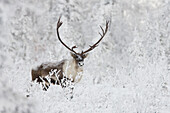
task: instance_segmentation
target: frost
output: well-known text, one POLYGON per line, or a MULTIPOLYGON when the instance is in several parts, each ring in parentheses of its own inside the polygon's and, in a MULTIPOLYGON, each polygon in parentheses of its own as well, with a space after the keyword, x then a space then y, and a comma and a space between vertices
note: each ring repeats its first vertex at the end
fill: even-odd
POLYGON ((169 0, 108 0, 32 0, 1 0, 0 3, 0 87, 0 113, 68 113, 96 113, 100 112, 113 113, 169 113, 170 109, 170 19, 170 4, 169 0), (90 52, 84 63, 84 70, 82 79, 79 83, 71 85, 74 89, 72 100, 65 98, 70 93, 70 89, 63 89, 59 86, 51 85, 48 91, 42 91, 41 85, 31 81, 31 69, 45 62, 56 62, 56 64, 64 59, 71 59, 69 51, 58 41, 56 34, 56 24, 60 15, 62 15, 61 20, 63 24, 60 29, 61 39, 70 47, 77 45, 76 51, 86 50, 91 45, 95 43, 100 37, 98 33, 100 29, 99 25, 104 26, 107 19, 110 22, 108 32, 104 38, 95 49, 90 52), (29 92, 30 96, 26 97, 29 92))

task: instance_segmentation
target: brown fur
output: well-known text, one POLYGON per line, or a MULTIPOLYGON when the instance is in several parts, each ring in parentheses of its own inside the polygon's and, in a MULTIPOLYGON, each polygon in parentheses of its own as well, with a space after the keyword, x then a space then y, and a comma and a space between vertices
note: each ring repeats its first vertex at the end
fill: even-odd
POLYGON ((48 80, 44 77, 49 76, 51 81, 51 83, 59 85, 60 82, 61 84, 61 78, 62 80, 64 76, 63 73, 63 69, 64 61, 63 61, 57 65, 54 63, 47 63, 41 64, 41 65, 36 68, 38 69, 32 69, 32 74, 31 72, 32 76, 32 81, 35 81, 37 78, 37 82, 39 83, 43 82, 43 79, 46 83, 46 87, 49 87, 50 83, 49 84, 48 80), (50 76, 49 75, 49 74, 51 71, 52 70, 53 70, 56 69, 59 71, 58 74, 58 80, 57 78, 55 74, 54 74, 50 76))

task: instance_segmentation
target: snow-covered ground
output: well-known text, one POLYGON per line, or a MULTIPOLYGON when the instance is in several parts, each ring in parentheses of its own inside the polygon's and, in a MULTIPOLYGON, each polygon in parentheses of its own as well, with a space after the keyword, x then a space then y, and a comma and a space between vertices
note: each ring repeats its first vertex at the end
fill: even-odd
POLYGON ((170 0, 0 0, 0 88, 0 113, 105 113, 170 113, 170 0), (69 52, 58 40, 56 34, 56 24, 60 15, 62 15, 63 26, 60 29, 61 38, 71 47, 76 44, 79 47, 77 51, 85 50, 99 39, 99 33, 100 29, 99 25, 104 26, 106 20, 110 21, 109 30, 102 42, 90 53, 85 61, 83 78, 79 83, 75 85, 74 98, 71 100, 66 99, 63 89, 58 86, 51 86, 48 91, 42 91, 41 85, 31 82, 31 69, 44 62, 54 62, 72 58, 69 52), (26 97, 27 94, 31 94, 29 98, 26 97))

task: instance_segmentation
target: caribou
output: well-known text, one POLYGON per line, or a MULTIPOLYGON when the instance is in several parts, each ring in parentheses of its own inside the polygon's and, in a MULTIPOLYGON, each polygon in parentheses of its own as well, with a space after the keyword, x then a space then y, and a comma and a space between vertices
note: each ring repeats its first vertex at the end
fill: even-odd
POLYGON ((106 21, 106 26, 104 30, 100 25, 100 27, 102 31, 102 33, 99 32, 100 38, 95 44, 91 46, 86 50, 79 53, 74 50, 77 46, 70 47, 68 46, 61 40, 59 32, 59 29, 63 23, 64 22, 60 21, 61 17, 59 17, 57 24, 56 32, 57 34, 58 39, 64 47, 66 47, 71 53, 72 59, 70 60, 63 60, 60 62, 54 63, 43 63, 39 66, 34 69, 32 69, 31 73, 32 77, 32 81, 35 81, 39 83, 42 83, 43 89, 43 90, 47 90, 51 84, 58 85, 59 85, 63 88, 67 87, 69 84, 73 83, 73 84, 77 83, 81 80, 83 75, 83 71, 84 59, 87 57, 88 53, 96 47, 98 46, 99 42, 103 39, 107 32, 109 23, 110 22, 106 21))

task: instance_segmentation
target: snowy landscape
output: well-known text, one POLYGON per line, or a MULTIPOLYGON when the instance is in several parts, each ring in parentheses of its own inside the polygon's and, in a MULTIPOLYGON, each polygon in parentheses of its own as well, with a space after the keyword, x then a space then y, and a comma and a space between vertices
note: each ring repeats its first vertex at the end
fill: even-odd
POLYGON ((170 0, 0 0, 0 88, 0 113, 170 113, 170 0), (63 46, 59 41, 56 34, 56 28, 57 22, 60 16, 63 24, 60 30, 61 37, 64 42, 71 47, 75 45, 79 47, 74 50, 80 52, 89 48, 89 45, 93 45, 101 36, 97 33, 102 31, 99 26, 105 27, 106 20, 110 22, 108 32, 104 38, 94 50, 90 52, 84 63, 84 70, 82 80, 74 86, 74 95, 73 99, 67 99, 63 89, 59 86, 53 84, 47 91, 43 91, 41 85, 31 81, 31 69, 45 62, 59 62, 64 59, 71 59, 70 51, 63 46))

